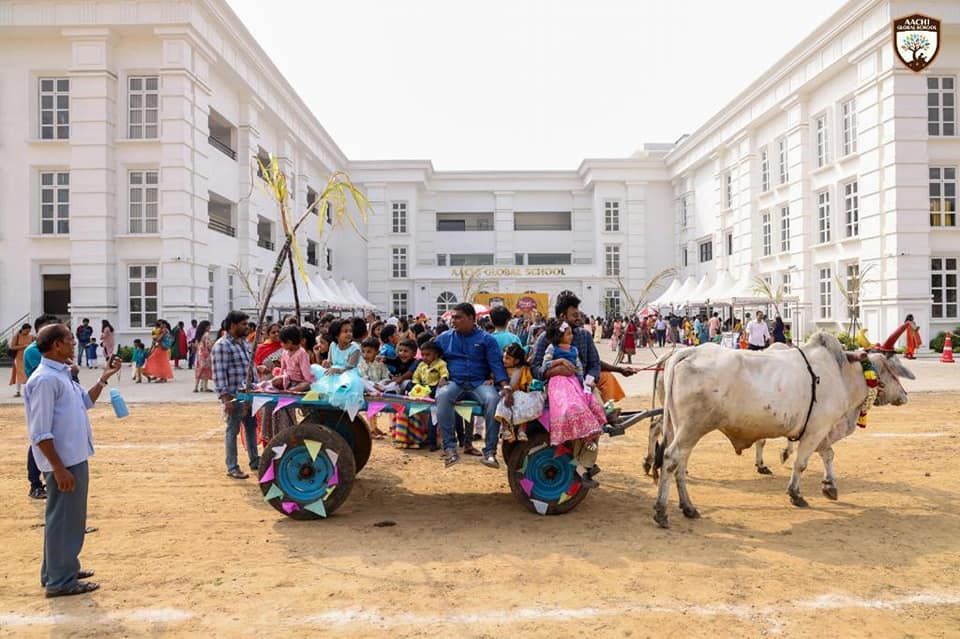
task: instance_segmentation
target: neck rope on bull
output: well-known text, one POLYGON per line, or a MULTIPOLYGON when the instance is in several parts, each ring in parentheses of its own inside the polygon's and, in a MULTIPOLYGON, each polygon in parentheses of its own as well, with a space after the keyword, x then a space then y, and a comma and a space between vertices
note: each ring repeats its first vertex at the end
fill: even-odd
POLYGON ((816 388, 820 381, 820 377, 816 375, 805 354, 801 347, 796 350, 798 350, 804 360, 808 371, 811 377, 811 399, 803 426, 799 434, 795 437, 788 437, 788 441, 795 442, 799 441, 803 436, 806 430, 816 399, 816 388))
POLYGON ((864 378, 867 386, 867 395, 863 403, 860 408, 857 422, 857 426, 861 428, 866 428, 866 421, 867 413, 874 404, 879 394, 879 381, 875 367, 868 358, 861 361, 864 378))

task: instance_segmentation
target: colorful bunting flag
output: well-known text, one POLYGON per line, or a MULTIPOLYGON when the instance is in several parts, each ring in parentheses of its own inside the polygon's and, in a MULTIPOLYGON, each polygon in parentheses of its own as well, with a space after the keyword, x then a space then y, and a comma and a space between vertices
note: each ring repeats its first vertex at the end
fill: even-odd
POLYGON ((278 411, 288 406, 297 402, 297 398, 287 397, 282 397, 277 401, 277 405, 274 409, 274 414, 278 411))
POLYGON ((288 502, 286 501, 281 504, 282 509, 288 514, 290 514, 296 510, 300 510, 300 506, 294 502, 288 502))
POLYGON ((252 401, 251 410, 251 414, 256 415, 259 410, 266 404, 272 401, 274 398, 263 396, 255 396, 252 401))
POLYGON ((549 505, 545 502, 538 500, 532 500, 531 501, 534 506, 537 513, 541 515, 546 515, 549 505))
POLYGON ((306 401, 319 401, 320 397, 318 392, 314 390, 310 390, 304 395, 303 400, 306 401))
POLYGON ((304 510, 312 512, 320 516, 325 518, 327 516, 323 499, 318 499, 318 500, 308 505, 304 506, 304 510))
POLYGON ((338 459, 338 453, 328 448, 325 452, 334 467, 336 467, 338 459))
POLYGON ((274 453, 274 460, 280 459, 286 450, 287 444, 282 444, 281 446, 273 447, 272 449, 274 453))
POLYGON ((386 408, 387 404, 383 402, 369 402, 367 405, 366 414, 369 420, 371 419, 385 408, 386 408))
POLYGON ((522 478, 519 483, 528 497, 530 496, 532 491, 533 486, 533 482, 528 478, 522 478))
POLYGON ((262 484, 271 481, 275 478, 275 472, 273 463, 269 463, 268 467, 258 482, 262 484))
POLYGON ((455 410, 456 414, 462 418, 467 424, 470 424, 472 419, 473 411, 472 406, 455 405, 455 410))
POLYGON ((410 417, 424 412, 429 410, 431 406, 424 404, 418 404, 416 405, 411 405, 409 411, 410 417))
POLYGON ((275 484, 273 484, 265 495, 263 499, 267 502, 275 498, 283 497, 283 491, 275 484))
POLYGON ((309 453, 312 460, 316 460, 316 457, 322 447, 322 444, 313 440, 308 440, 304 439, 304 444, 307 448, 309 453))

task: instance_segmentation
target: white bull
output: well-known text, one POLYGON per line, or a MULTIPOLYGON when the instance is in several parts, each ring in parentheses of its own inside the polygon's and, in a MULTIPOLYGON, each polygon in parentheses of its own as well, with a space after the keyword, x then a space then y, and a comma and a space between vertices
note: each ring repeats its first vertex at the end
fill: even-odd
MULTIPOLYGON (((692 449, 703 436, 714 430, 720 430, 728 437, 738 454, 759 440, 780 437, 799 437, 797 454, 787 492, 795 506, 807 506, 799 490, 800 478, 813 451, 820 450, 831 478, 833 453, 830 445, 851 431, 868 392, 860 362, 866 353, 845 353, 836 337, 822 332, 815 335, 801 348, 818 379, 816 398, 811 410, 811 375, 798 349, 781 348, 758 352, 724 349, 710 343, 674 354, 666 362, 664 381, 664 405, 663 424, 665 448, 654 519, 663 527, 668 527, 666 507, 671 481, 676 480, 681 510, 689 518, 700 517, 686 490, 686 465, 692 449)), ((897 376, 913 377, 894 355, 870 354, 881 384, 877 404, 905 404, 908 397, 897 376)))

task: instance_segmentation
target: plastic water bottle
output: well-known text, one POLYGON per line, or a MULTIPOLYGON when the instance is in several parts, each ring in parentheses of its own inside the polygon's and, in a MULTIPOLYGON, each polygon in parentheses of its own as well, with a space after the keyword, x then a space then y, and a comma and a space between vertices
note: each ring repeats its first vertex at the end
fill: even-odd
POLYGON ((110 391, 110 401, 115 412, 116 417, 120 419, 127 417, 129 414, 129 410, 119 390, 113 387, 110 391))

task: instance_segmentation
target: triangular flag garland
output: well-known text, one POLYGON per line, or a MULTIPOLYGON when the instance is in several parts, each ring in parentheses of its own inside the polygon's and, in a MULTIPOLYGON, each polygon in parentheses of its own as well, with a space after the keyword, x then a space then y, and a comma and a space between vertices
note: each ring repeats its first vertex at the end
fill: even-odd
POLYGON ((419 404, 410 406, 409 415, 413 416, 424 412, 430 410, 430 406, 425 404, 419 404))
POLYGON ((568 490, 566 494, 572 497, 578 493, 582 485, 580 482, 575 482, 577 483, 572 484, 568 490))
POLYGON ((307 449, 309 453, 312 460, 316 460, 317 455, 322 448, 322 444, 313 440, 304 439, 303 442, 307 449))
POLYGON ((286 450, 287 444, 283 444, 283 445, 272 448, 274 455, 274 461, 280 459, 286 450))
POLYGON ((327 515, 324 504, 323 499, 318 499, 318 500, 308 505, 304 506, 304 510, 312 512, 322 517, 326 518, 327 515))
POLYGON ((519 483, 527 496, 531 496, 533 486, 533 482, 527 478, 522 478, 519 483))
POLYGON ((468 406, 456 405, 454 406, 456 414, 462 418, 467 424, 470 424, 472 419, 473 411, 472 407, 468 406))
POLYGON ((531 499, 531 503, 533 504, 535 509, 538 514, 542 515, 546 515, 549 505, 545 502, 538 500, 531 499))
POLYGON ((554 454, 554 458, 562 456, 571 452, 563 443, 555 447, 554 454))
POLYGON ((369 420, 371 419, 385 408, 386 408, 387 404, 383 402, 369 402, 367 405, 366 414, 369 420))
POLYGON ((438 414, 438 410, 436 406, 432 406, 430 409, 431 415, 431 419, 433 423, 437 423, 438 414))
POLYGON ((300 509, 299 503, 284 501, 281 505, 282 509, 288 514, 290 514, 295 511, 300 509))
POLYGON ((315 390, 311 390, 306 393, 302 399, 304 401, 319 401, 320 397, 319 393, 315 390))
POLYGON ((252 401, 251 408, 251 414, 256 415, 259 410, 266 404, 274 400, 270 397, 260 396, 255 396, 252 401))
POLYGON ((393 404, 391 405, 396 414, 400 415, 404 413, 406 409, 406 406, 402 404, 393 404))
POLYGON ((268 502, 273 499, 280 497, 283 497, 284 493, 276 484, 272 484, 267 493, 263 497, 264 501, 268 502))
POLYGON ((326 499, 336 490, 336 486, 332 486, 328 487, 322 499, 326 499))
POLYGON ((329 487, 333 487, 339 485, 339 478, 338 469, 334 466, 334 471, 328 480, 327 485, 329 487))
POLYGON ((558 505, 564 503, 570 499, 570 495, 566 494, 568 493, 564 493, 563 494, 562 493, 557 501, 558 505))
POLYGON ((361 404, 351 404, 346 407, 347 413, 351 421, 355 419, 361 407, 361 404))
POLYGON ((297 402, 297 398, 283 397, 278 400, 273 412, 275 413, 280 410, 288 406, 297 402))
POLYGON ((261 478, 260 477, 259 483, 263 484, 273 480, 275 477, 274 463, 270 463, 268 467, 261 478))
POLYGON ((325 452, 328 457, 335 468, 339 457, 338 453, 328 448, 325 452))
POLYGON ((539 421, 545 430, 550 431, 550 426, 551 422, 550 417, 550 412, 548 409, 544 409, 541 414, 539 421))

